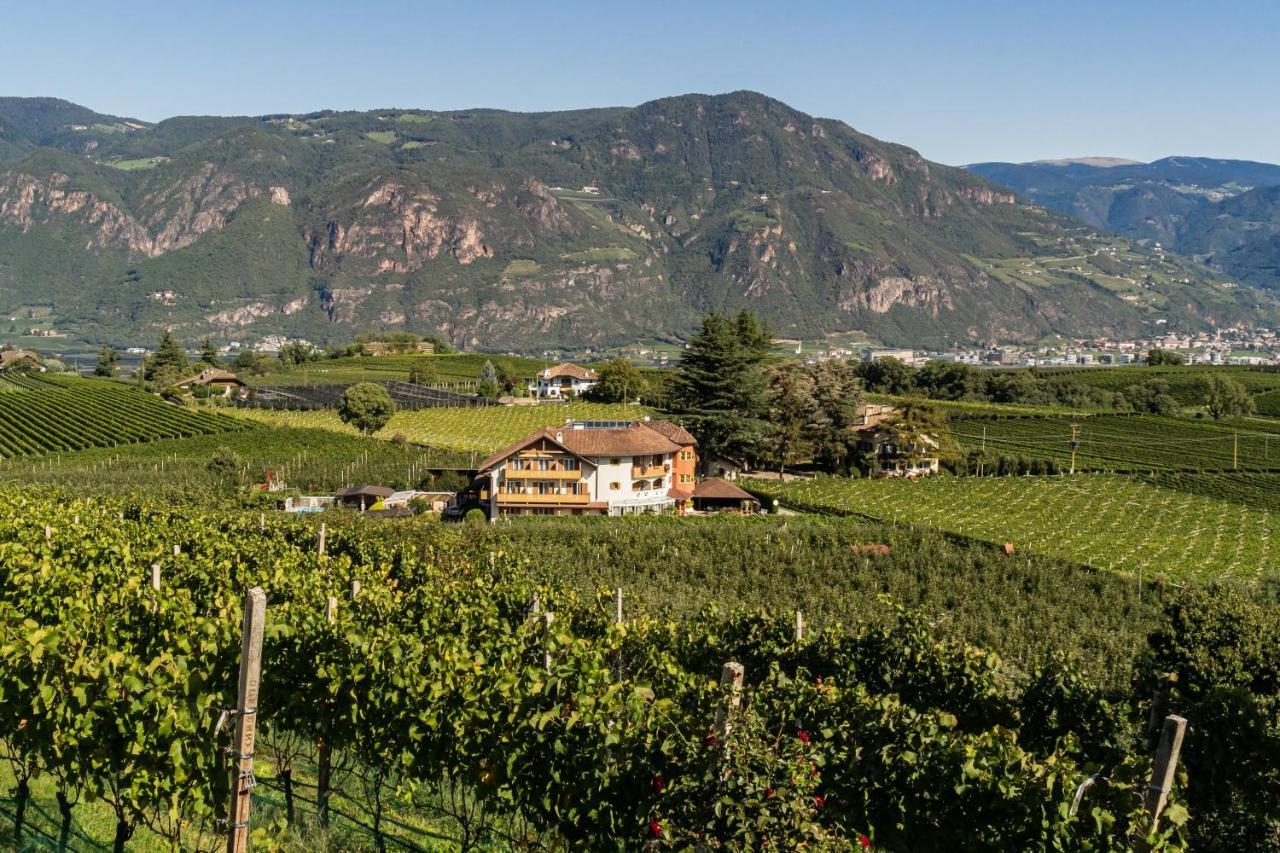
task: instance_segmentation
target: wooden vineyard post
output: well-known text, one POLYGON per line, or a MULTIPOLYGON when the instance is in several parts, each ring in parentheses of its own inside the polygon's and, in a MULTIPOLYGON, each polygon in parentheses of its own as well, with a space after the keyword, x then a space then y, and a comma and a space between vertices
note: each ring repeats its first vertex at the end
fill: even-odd
POLYGON ((235 739, 231 754, 235 761, 232 773, 228 823, 227 853, 245 853, 248 848, 251 793, 256 784, 253 772, 253 759, 257 720, 266 596, 263 588, 255 587, 248 591, 245 603, 237 703, 235 739))
POLYGON ((549 646, 553 623, 555 616, 554 612, 548 611, 542 614, 544 629, 544 669, 549 675, 552 669, 552 658, 549 646))
POLYGON ((353 600, 359 596, 361 589, 361 582, 357 579, 353 579, 351 582, 351 597, 353 600))
POLYGON ((1142 853, 1150 849, 1145 840, 1145 836, 1157 831, 1160 816, 1165 806, 1176 772, 1181 747, 1187 724, 1187 719, 1176 715, 1165 716, 1155 761, 1149 783, 1143 797, 1143 807, 1150 819, 1145 832, 1138 828, 1139 837, 1135 842, 1135 848, 1142 853))
MULTIPOLYGON (((332 771, 332 747, 328 730, 326 725, 323 729, 317 747, 317 794, 316 801, 318 817, 320 824, 327 827, 329 823, 329 805, 332 771)), ((326 620, 329 625, 336 624, 338 602, 336 597, 328 596, 326 602, 326 620)))
POLYGON ((46 541, 51 541, 52 535, 52 529, 50 525, 46 524, 44 527, 44 534, 46 541))
POLYGON ((724 743, 732 728, 734 714, 740 706, 742 693, 744 674, 744 666, 736 662, 728 662, 723 665, 720 685, 722 693, 722 698, 715 717, 714 733, 721 743, 724 743))

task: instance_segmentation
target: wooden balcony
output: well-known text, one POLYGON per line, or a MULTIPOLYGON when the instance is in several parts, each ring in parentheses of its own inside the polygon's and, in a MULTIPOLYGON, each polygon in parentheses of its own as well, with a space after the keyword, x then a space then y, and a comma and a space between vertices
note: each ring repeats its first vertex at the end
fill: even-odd
POLYGON ((633 466, 631 475, 633 479, 645 479, 665 476, 669 469, 664 464, 649 466, 633 466))
POLYGON ((513 469, 509 467, 504 472, 506 479, 511 480, 557 480, 576 481, 581 479, 583 471, 579 470, 548 470, 526 469, 513 469))
POLYGON ((498 493, 497 498, 498 505, 537 505, 560 504, 586 504, 590 502, 590 495, 584 492, 580 494, 567 493, 563 494, 540 494, 498 493))

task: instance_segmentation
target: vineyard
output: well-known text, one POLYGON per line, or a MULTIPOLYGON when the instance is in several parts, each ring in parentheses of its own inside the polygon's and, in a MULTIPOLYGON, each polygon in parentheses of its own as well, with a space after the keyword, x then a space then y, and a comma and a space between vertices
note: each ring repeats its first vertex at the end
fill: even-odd
MULTIPOLYGON (((586 420, 636 420, 650 411, 635 405, 572 402, 565 404, 549 404, 476 408, 437 408, 397 412, 376 437, 388 439, 399 435, 412 442, 450 450, 477 453, 476 462, 485 454, 512 442, 542 427, 562 425, 567 419, 586 420)), ((259 409, 244 409, 231 412, 235 417, 279 427, 327 429, 355 435, 355 430, 341 422, 335 411, 277 412, 259 409)))
POLYGON ((0 482, 42 484, 89 492, 133 493, 140 491, 211 498, 210 492, 225 492, 230 488, 265 482, 268 476, 303 491, 328 493, 347 485, 374 483, 399 488, 432 487, 431 476, 436 470, 467 468, 472 464, 472 454, 418 447, 340 434, 326 430, 250 428, 177 440, 159 440, 145 444, 12 459, 0 463, 0 482), (239 459, 240 469, 230 482, 208 470, 210 459, 229 450, 239 459))
POLYGON ((1133 472, 1223 470, 1280 470, 1280 431, 1268 432, 1257 418, 1241 425, 1186 418, 1147 416, 1095 415, 1076 418, 1054 417, 977 417, 952 419, 950 431, 963 451, 983 451, 990 455, 1003 455, 1052 460, 1065 469, 1071 464, 1073 429, 1079 442, 1075 459, 1076 469, 1133 472))
MULTIPOLYGON (((234 399, 234 405, 242 407, 286 411, 337 409, 350 385, 334 384, 318 384, 280 387, 255 386, 247 397, 234 399)), ((380 382, 399 409, 408 410, 449 407, 487 407, 497 405, 496 401, 470 394, 394 381, 380 382)))
POLYGON ((1201 581, 1228 579, 1247 582, 1274 581, 1280 568, 1280 519, 1269 512, 1204 496, 1155 487, 1137 478, 1091 474, 1078 476, 931 478, 921 481, 820 479, 779 484, 775 481, 752 480, 754 489, 801 510, 858 515, 885 521, 927 527, 993 543, 1012 543, 1020 550, 1059 557, 1096 568, 1201 581))
POLYGON ((5 381, 13 391, 0 394, 0 458, 10 458, 98 447, 111 447, 158 440, 227 432, 245 428, 242 423, 220 415, 194 411, 171 405, 150 394, 119 383, 70 377, 9 375, 5 381))
POLYGON ((302 386, 316 384, 351 384, 361 382, 408 381, 410 370, 416 365, 426 364, 435 369, 436 380, 445 387, 476 382, 486 360, 492 362, 496 368, 505 366, 522 379, 527 379, 547 365, 546 361, 504 355, 476 353, 456 353, 437 355, 408 355, 362 356, 322 360, 255 377, 249 377, 250 384, 278 387, 302 386))
POLYGON ((1214 366, 1165 366, 1153 367, 1143 365, 1127 367, 1103 367, 1038 370, 1041 376, 1075 382, 1111 392, 1119 392, 1132 385, 1140 385, 1155 378, 1168 383, 1170 395, 1184 406, 1200 405, 1203 401, 1203 381, 1209 374, 1224 375, 1241 384, 1252 394, 1259 394, 1280 389, 1280 373, 1250 367, 1214 366))
MULTIPOLYGON (((115 849, 216 849, 228 793, 228 730, 217 722, 234 708, 241 605, 246 587, 261 586, 268 600, 258 724, 259 797, 281 800, 290 818, 313 805, 318 822, 332 826, 355 809, 368 834, 341 842, 343 849, 427 846, 443 836, 455 848, 623 848, 969 850, 1128 850, 1151 765, 1141 726, 1064 663, 1018 671, 984 650, 937 638, 923 620, 884 601, 879 625, 797 633, 791 614, 707 613, 676 623, 643 616, 643 588, 624 589, 622 613, 547 579, 504 551, 456 547, 466 538, 405 548, 360 520, 333 526, 321 556, 314 528, 302 520, 183 510, 155 503, 71 500, 12 490, 0 515, 0 706, 3 756, 15 783, 9 843, 18 848, 35 835, 81 840, 95 827, 112 826, 115 849), (1108 778, 1084 793, 1076 789, 1100 767, 1108 778)), ((254 846, 299 845, 300 824, 254 822, 254 846)), ((1181 849, 1186 813, 1177 788, 1155 848, 1181 849)))

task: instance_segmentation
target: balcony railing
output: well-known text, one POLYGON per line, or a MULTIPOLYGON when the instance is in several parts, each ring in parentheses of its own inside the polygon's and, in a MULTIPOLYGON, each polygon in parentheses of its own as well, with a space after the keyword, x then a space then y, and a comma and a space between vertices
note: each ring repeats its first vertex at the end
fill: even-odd
POLYGON ((576 481, 582 477, 582 470, 550 470, 528 469, 517 469, 507 468, 505 472, 506 478, 512 480, 561 480, 576 481))
POLYGON ((575 493, 555 494, 533 493, 524 494, 520 493, 499 493, 496 501, 500 504, 586 504, 590 502, 590 495, 586 493, 574 494, 575 493))
POLYGON ((662 464, 657 465, 643 466, 635 465, 632 469, 632 478, 635 479, 660 477, 665 475, 669 469, 667 465, 662 464))

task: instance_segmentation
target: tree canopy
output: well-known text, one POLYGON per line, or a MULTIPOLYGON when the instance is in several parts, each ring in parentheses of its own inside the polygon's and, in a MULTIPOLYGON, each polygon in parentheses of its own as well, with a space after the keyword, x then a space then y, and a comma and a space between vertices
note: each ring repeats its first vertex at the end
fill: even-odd
POLYGON ((351 386, 344 393, 338 412, 342 421, 354 427, 362 433, 369 434, 375 433, 387 424, 397 408, 394 402, 384 387, 378 384, 365 382, 351 386))
POLYGON ((608 403, 633 402, 647 391, 647 383, 643 374, 626 358, 617 358, 603 365, 598 371, 598 380, 586 396, 593 401, 608 403))
POLYGON ((699 440, 701 451, 707 458, 719 455, 757 460, 767 456, 768 410, 767 383, 764 368, 771 334, 752 312, 744 310, 732 318, 717 314, 706 315, 699 331, 691 340, 671 379, 668 401, 671 408, 699 440))
POLYGON ((1213 373, 1204 377, 1202 384, 1206 409, 1216 421, 1224 417, 1242 417, 1254 413, 1254 404, 1245 386, 1235 380, 1217 373, 1213 373))

